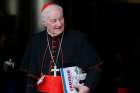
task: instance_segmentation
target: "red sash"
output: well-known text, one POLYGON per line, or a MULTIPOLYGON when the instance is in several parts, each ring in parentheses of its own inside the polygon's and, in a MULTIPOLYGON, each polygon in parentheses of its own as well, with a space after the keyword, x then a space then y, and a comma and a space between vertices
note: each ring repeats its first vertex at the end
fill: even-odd
POLYGON ((117 93, 129 93, 129 92, 128 88, 121 88, 121 87, 117 89, 117 93))
POLYGON ((38 85, 37 86, 37 90, 44 93, 63 93, 63 86, 61 76, 56 76, 56 77, 49 75, 45 75, 44 80, 43 78, 43 82, 42 82, 38 85))

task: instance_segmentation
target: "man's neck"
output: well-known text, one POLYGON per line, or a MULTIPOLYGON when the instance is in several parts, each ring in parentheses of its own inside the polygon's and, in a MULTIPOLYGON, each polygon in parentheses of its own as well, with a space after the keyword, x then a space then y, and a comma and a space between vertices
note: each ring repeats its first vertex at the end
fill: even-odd
POLYGON ((58 37, 61 36, 62 33, 58 34, 49 33, 48 31, 48 35, 52 38, 58 37))
POLYGON ((53 38, 54 37, 56 37, 59 36, 53 33, 51 33, 47 31, 48 35, 53 38))

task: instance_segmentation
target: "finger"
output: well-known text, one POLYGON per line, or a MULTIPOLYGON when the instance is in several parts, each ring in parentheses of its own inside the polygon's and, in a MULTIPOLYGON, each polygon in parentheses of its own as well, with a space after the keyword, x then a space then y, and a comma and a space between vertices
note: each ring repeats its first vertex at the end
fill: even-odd
POLYGON ((82 84, 78 84, 78 86, 84 86, 84 83, 80 83, 82 84))
POLYGON ((84 83, 79 84, 73 85, 73 87, 78 89, 84 86, 84 83))
POLYGON ((74 89, 75 88, 78 88, 79 86, 79 84, 73 84, 74 89))

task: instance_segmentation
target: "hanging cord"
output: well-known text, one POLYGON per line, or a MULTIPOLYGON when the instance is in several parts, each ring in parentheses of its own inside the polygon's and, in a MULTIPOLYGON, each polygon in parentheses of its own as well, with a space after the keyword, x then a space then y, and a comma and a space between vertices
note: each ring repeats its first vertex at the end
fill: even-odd
MULTIPOLYGON (((59 45, 59 50, 58 49, 57 58, 56 58, 56 62, 54 60, 53 56, 52 56, 52 53, 50 48, 50 43, 49 44, 48 33, 47 33, 47 42, 48 42, 48 44, 47 47, 45 48, 45 51, 43 56, 42 62, 41 62, 42 64, 41 64, 41 70, 40 73, 42 73, 40 74, 41 76, 43 75, 44 60, 45 61, 46 52, 47 52, 47 50, 49 47, 50 55, 51 55, 52 62, 53 61, 54 65, 56 65, 58 61, 58 58, 60 53, 60 50, 62 52, 61 47, 62 47, 63 35, 64 35, 64 31, 61 38, 60 45, 59 45)), ((50 62, 50 66, 51 66, 51 62, 50 62)), ((63 64, 63 61, 62 64, 63 64)), ((62 53, 63 54, 63 53, 62 53)), ((63 60, 63 59, 62 59, 63 60)))
POLYGON ((50 46, 49 40, 48 37, 48 32, 47 35, 47 39, 49 50, 51 57, 52 60, 54 65, 56 65, 58 61, 59 56, 62 45, 63 38, 64 34, 64 31, 62 34, 61 40, 59 45, 59 49, 58 50, 56 60, 54 60, 50 46))
POLYGON ((48 47, 48 44, 46 48, 45 49, 45 50, 41 64, 41 73, 40 71, 42 77, 43 74, 43 72, 44 62, 45 58, 48 47))

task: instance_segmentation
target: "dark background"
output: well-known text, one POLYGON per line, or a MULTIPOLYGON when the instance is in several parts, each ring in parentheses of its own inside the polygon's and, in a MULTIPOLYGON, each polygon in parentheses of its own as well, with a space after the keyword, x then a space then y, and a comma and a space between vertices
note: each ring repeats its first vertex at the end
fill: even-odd
MULTIPOLYGON (((66 28, 75 29, 79 30, 87 34, 91 42, 97 50, 97 55, 100 60, 104 62, 102 66, 102 74, 101 79, 95 93, 116 93, 118 87, 123 87, 127 88, 134 93, 140 93, 139 89, 140 85, 139 63, 139 59, 140 43, 139 45, 140 38, 140 34, 138 34, 139 30, 140 8, 140 4, 134 4, 126 2, 115 2, 107 0, 53 0, 63 6, 66 23, 66 28)), ((18 9, 19 13, 15 15, 9 15, 6 10, 4 5, 5 1, 1 0, 0 3, 0 34, 6 33, 5 48, 0 50, 0 54, 6 56, 6 60, 11 57, 16 62, 16 67, 9 73, 5 73, 1 71, 2 75, 2 81, 10 81, 8 82, 2 82, 0 86, 5 86, 2 84, 7 84, 11 89, 10 84, 13 86, 12 91, 14 92, 4 92, 4 90, 0 93, 22 93, 21 90, 25 91, 24 90, 24 82, 23 78, 22 73, 18 71, 21 62, 25 47, 29 38, 35 30, 35 4, 33 0, 20 0, 18 9)))

